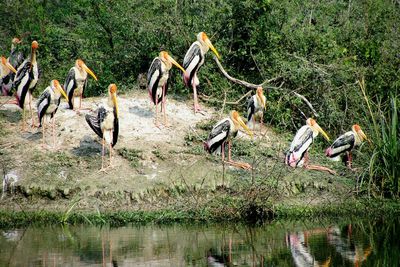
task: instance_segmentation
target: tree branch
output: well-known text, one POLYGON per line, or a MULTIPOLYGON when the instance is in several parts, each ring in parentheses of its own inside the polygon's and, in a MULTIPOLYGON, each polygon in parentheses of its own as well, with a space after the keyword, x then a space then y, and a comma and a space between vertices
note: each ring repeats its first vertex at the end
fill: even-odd
MULTIPOLYGON (((255 89, 259 87, 265 87, 271 89, 284 90, 284 88, 282 88, 283 82, 279 87, 271 86, 266 86, 267 84, 277 80, 281 78, 282 77, 277 77, 270 79, 266 80, 260 84, 255 84, 244 81, 233 77, 228 74, 225 70, 220 62, 216 56, 213 56, 214 59, 218 66, 220 70, 227 79, 233 82, 244 86, 250 88, 255 89)), ((310 108, 316 118, 320 116, 318 114, 311 103, 307 98, 300 94, 294 91, 289 92, 293 94, 297 97, 304 101, 306 105, 310 108)), ((244 95, 238 100, 234 102, 226 102, 226 104, 238 104, 244 97, 248 96, 251 92, 250 90, 248 93, 244 95)))

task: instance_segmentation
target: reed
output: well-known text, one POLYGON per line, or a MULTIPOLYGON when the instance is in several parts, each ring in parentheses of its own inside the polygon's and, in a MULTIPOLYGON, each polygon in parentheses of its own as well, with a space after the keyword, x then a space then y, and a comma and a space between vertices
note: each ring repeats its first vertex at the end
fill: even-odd
POLYGON ((367 182, 368 196, 372 193, 378 192, 380 196, 389 197, 399 197, 400 191, 399 181, 400 173, 400 135, 397 106, 400 99, 395 92, 390 95, 390 99, 387 103, 383 103, 379 100, 373 101, 367 96, 364 78, 359 83, 363 96, 368 108, 367 120, 372 121, 371 138, 373 144, 371 155, 366 172, 362 175, 362 182, 367 182))

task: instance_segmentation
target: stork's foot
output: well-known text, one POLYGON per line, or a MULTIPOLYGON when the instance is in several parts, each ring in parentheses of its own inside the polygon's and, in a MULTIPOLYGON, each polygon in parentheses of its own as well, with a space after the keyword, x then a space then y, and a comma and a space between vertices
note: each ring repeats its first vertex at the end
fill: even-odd
POLYGON ((250 164, 243 162, 237 162, 230 160, 232 161, 224 161, 225 163, 235 167, 240 168, 245 170, 249 170, 253 168, 252 167, 250 164))
POLYGON ((333 175, 337 175, 338 174, 334 171, 326 167, 315 165, 308 165, 303 167, 307 168, 305 169, 315 170, 324 171, 329 173, 333 175))

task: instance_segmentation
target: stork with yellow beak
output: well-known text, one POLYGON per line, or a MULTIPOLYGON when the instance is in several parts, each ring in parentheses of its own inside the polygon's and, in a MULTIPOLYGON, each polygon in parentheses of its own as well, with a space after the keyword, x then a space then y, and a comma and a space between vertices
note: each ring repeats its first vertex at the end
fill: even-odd
MULTIPOLYGON (((22 63, 24 60, 24 55, 20 48, 20 45, 22 41, 18 38, 14 37, 12 40, 10 55, 9 54, 8 61, 13 67, 17 69, 22 63)), ((14 78, 14 76, 12 76, 12 81, 14 78)))
POLYGON ((237 111, 231 111, 230 117, 224 119, 218 122, 213 128, 211 132, 208 137, 208 140, 204 144, 204 149, 210 153, 213 153, 219 150, 221 151, 222 161, 233 166, 240 168, 247 169, 251 169, 251 167, 248 163, 244 163, 232 161, 231 156, 231 140, 237 135, 239 128, 244 129, 250 136, 254 136, 252 132, 246 125, 241 117, 237 111), (225 144, 228 143, 228 161, 225 161, 225 144))
POLYGON ((248 121, 247 125, 254 130, 255 125, 256 117, 260 118, 261 126, 263 123, 263 117, 264 111, 266 108, 266 98, 264 94, 263 93, 263 89, 262 87, 258 87, 255 95, 254 95, 250 98, 249 99, 247 105, 247 112, 248 116, 247 117, 248 121), (252 125, 252 127, 249 126, 252 125))
POLYGON ((322 166, 313 165, 309 165, 309 159, 308 152, 315 138, 316 138, 320 132, 326 140, 330 140, 328 136, 324 130, 320 127, 314 119, 308 118, 305 125, 300 128, 297 132, 291 144, 290 149, 287 153, 285 157, 285 163, 291 167, 303 167, 307 169, 326 171, 332 174, 336 173, 332 170, 322 166))
POLYGON ((167 124, 166 113, 166 97, 168 86, 169 71, 172 67, 172 63, 176 66, 184 72, 185 72, 182 66, 175 61, 166 51, 162 51, 152 62, 147 75, 147 85, 149 93, 151 100, 155 105, 156 112, 155 117, 155 123, 158 128, 158 103, 162 103, 161 109, 162 109, 164 121, 165 126, 167 124))
POLYGON ((96 76, 91 69, 89 69, 86 65, 81 59, 76 59, 75 66, 70 69, 64 84, 64 88, 66 89, 69 101, 69 109, 76 109, 80 110, 82 106, 82 98, 84 91, 87 86, 87 80, 88 72, 96 81, 98 80, 96 76))
POLYGON ((109 95, 106 107, 101 107, 97 110, 95 115, 86 114, 85 118, 87 122, 92 129, 102 140, 102 166, 100 171, 104 171, 109 167, 113 168, 112 161, 112 149, 115 145, 117 143, 119 130, 118 112, 118 108, 116 95, 117 87, 115 84, 110 84, 108 88, 109 95), (109 146, 109 166, 106 168, 104 168, 105 147, 106 142, 109 146))
POLYGON ((39 78, 39 70, 36 58, 36 51, 39 46, 37 41, 33 41, 31 45, 31 54, 29 58, 25 59, 23 63, 18 67, 16 75, 13 84, 13 88, 16 88, 17 94, 16 96, 19 107, 23 110, 23 124, 22 129, 25 130, 26 119, 25 118, 25 107, 29 106, 30 111, 32 120, 32 126, 35 126, 34 117, 32 107, 32 92, 35 88, 39 78))
POLYGON ((52 119, 53 148, 56 148, 55 125, 55 113, 57 112, 61 99, 62 94, 68 102, 68 97, 61 86, 58 80, 53 80, 50 82, 50 86, 47 87, 40 96, 37 103, 37 107, 39 123, 39 127, 43 126, 42 127, 42 146, 44 147, 46 143, 45 140, 46 124, 52 119))
POLYGON ((1 91, 3 96, 9 96, 12 86, 11 72, 15 74, 17 72, 13 66, 7 61, 5 57, 1 56, 0 65, 0 83, 1 91))
POLYGON ((191 45, 184 58, 183 65, 184 69, 186 70, 183 76, 184 78, 184 82, 187 87, 192 87, 194 96, 194 109, 195 113, 201 109, 198 103, 197 89, 196 88, 199 84, 199 80, 197 76, 198 71, 204 62, 205 55, 210 48, 214 52, 217 57, 220 58, 218 53, 207 36, 205 32, 200 32, 197 36, 197 40, 191 45))
POLYGON ((356 147, 360 146, 364 140, 370 141, 357 123, 352 126, 352 131, 349 131, 338 137, 328 149, 326 149, 326 156, 336 161, 340 160, 340 156, 343 155, 344 157, 344 161, 346 165, 349 169, 352 169, 351 165, 352 163, 352 155, 351 151, 356 147))

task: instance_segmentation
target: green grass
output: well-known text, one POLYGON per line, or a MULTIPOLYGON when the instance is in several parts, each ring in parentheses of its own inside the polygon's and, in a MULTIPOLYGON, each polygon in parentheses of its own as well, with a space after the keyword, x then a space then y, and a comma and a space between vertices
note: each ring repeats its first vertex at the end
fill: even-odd
POLYGON ((399 183, 400 173, 400 136, 398 116, 398 110, 397 110, 399 99, 395 93, 391 95, 389 103, 382 103, 379 101, 372 102, 366 94, 366 89, 363 79, 360 83, 361 90, 368 108, 368 113, 369 119, 372 123, 371 139, 373 144, 371 155, 367 171, 363 175, 362 183, 366 183, 369 195, 376 193, 382 196, 389 197, 400 197, 400 187, 399 183))

